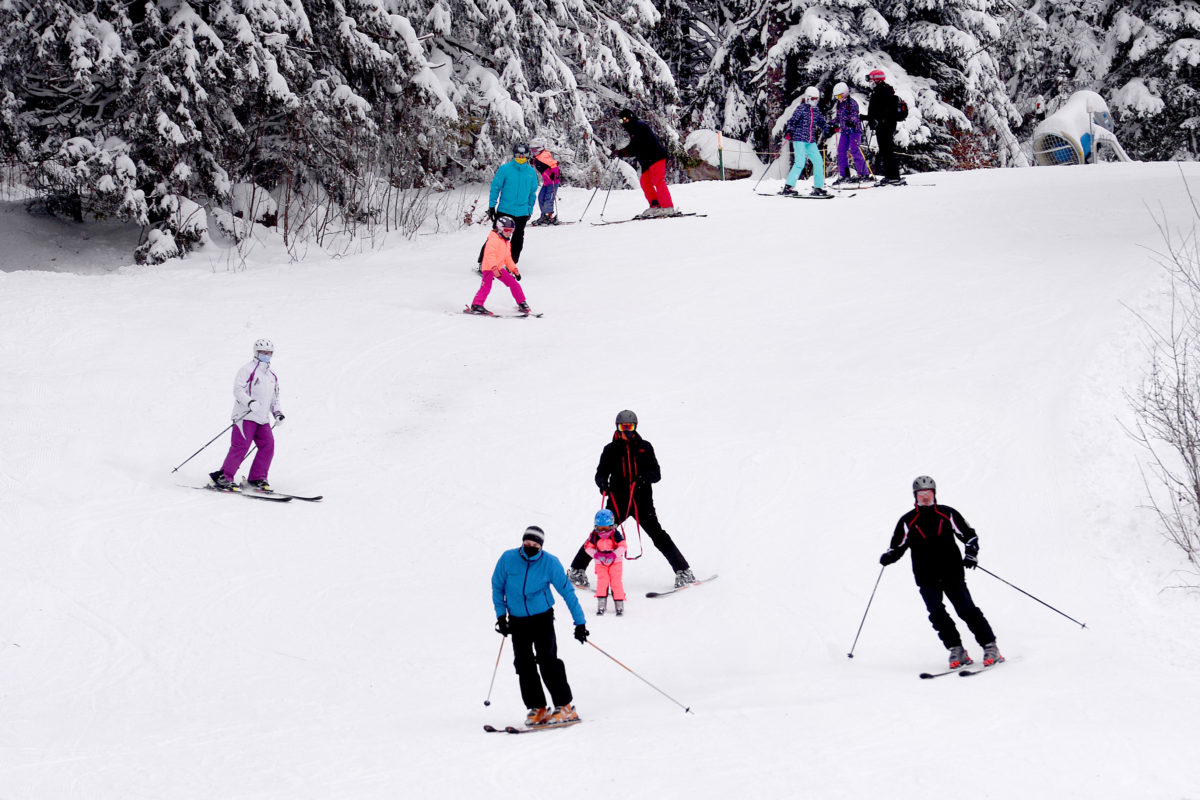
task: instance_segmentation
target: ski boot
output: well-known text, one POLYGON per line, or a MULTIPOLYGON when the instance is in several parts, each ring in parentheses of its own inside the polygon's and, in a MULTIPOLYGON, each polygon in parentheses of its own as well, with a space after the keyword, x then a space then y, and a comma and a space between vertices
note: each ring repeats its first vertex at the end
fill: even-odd
POLYGON ((811 191, 810 196, 817 197, 822 197, 829 196, 829 192, 823 188, 819 187, 816 187, 811 191))
POLYGON ((525 722, 526 727, 532 727, 546 724, 551 712, 548 707, 540 707, 542 708, 529 709, 525 722))
POLYGON ((597 616, 601 616, 605 614, 607 605, 607 597, 598 598, 597 611, 597 616))
POLYGON ((561 706, 556 707, 553 713, 549 715, 545 723, 548 725, 563 724, 563 723, 579 721, 579 716, 571 703, 568 703, 561 706))
POLYGON ((526 302, 521 302, 516 305, 519 311, 524 314, 530 314, 531 310, 530 306, 526 302))
POLYGON ((218 470, 209 474, 211 484, 216 488, 223 491, 237 491, 237 487, 232 481, 225 477, 223 470, 218 470))
POLYGON ((489 315, 492 313, 486 309, 483 305, 477 304, 472 304, 469 308, 469 313, 476 314, 485 315, 489 315))
POLYGON ((974 663, 963 646, 949 647, 949 658, 948 665, 950 669, 957 669, 974 663))
POLYGON ((797 190, 793 186, 785 185, 779 193, 780 195, 791 196, 797 196, 798 194, 797 190))
POLYGON ((260 479, 258 480, 248 480, 246 485, 260 492, 269 493, 273 491, 265 479, 260 479))
POLYGON ((1005 659, 1000 653, 998 649, 997 643, 994 641, 984 646, 983 661, 984 666, 991 666, 997 663, 1003 662, 1005 659))
POLYGON ((678 589, 689 584, 695 583, 696 579, 690 568, 677 571, 675 574, 675 578, 674 587, 678 589))
POLYGON ((614 600, 615 612, 617 617, 623 616, 624 608, 624 600, 614 600))
POLYGON ((585 570, 581 569, 568 569, 568 577, 571 583, 576 587, 584 589, 591 589, 590 584, 585 570))

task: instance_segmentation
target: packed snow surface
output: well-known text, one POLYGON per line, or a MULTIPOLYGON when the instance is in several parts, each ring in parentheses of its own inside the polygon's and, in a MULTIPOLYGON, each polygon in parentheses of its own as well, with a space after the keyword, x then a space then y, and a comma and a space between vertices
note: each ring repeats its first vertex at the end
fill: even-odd
MULTIPOLYGON (((261 245, 242 263, 215 243, 188 259, 153 268, 121 266, 125 232, 56 225, 51 237, 12 204, 0 216, 0 523, 0 795, 8 800, 517 798, 567 794, 617 798, 1200 798, 1196 737, 1200 616, 1182 555, 1165 544, 1145 503, 1141 452, 1121 428, 1146 361, 1142 317, 1165 321, 1167 278, 1152 256, 1168 230, 1191 230, 1198 165, 1123 164, 910 176, 911 188, 868 190, 820 203, 756 196, 752 180, 671 187, 680 207, 709 216, 596 227, 602 195, 581 225, 529 229, 521 283, 542 319, 493 320, 459 314, 478 286, 472 270, 484 229, 395 241, 378 252, 292 263, 281 249, 261 245), (663 467, 654 497, 661 519, 699 575, 721 574, 711 585, 653 601, 643 594, 671 585, 666 560, 632 529, 626 616, 595 618, 593 598, 582 595, 595 648, 574 643, 560 602, 559 644, 584 725, 534 736, 486 735, 480 726, 524 719, 507 646, 485 709, 498 650, 488 580, 497 557, 532 523, 547 530, 547 550, 569 561, 600 502, 591 478, 617 411, 635 409, 663 467), (917 680, 946 662, 904 561, 881 572, 878 561, 919 473, 936 477, 940 501, 959 509, 980 533, 982 566, 1088 625, 1086 630, 985 573, 967 577, 1010 662, 981 678, 917 680), (224 457, 224 435, 176 473, 170 470, 227 426, 233 376, 261 335, 274 339, 285 414, 270 479, 278 490, 325 494, 322 504, 270 504, 193 490, 224 457), (846 658, 878 577, 880 583, 851 659, 846 658)), ((605 218, 630 217, 643 206, 638 192, 608 196, 605 218)), ((563 189, 561 217, 578 220, 591 191, 563 189)), ((511 310, 507 289, 496 283, 489 306, 511 310)))

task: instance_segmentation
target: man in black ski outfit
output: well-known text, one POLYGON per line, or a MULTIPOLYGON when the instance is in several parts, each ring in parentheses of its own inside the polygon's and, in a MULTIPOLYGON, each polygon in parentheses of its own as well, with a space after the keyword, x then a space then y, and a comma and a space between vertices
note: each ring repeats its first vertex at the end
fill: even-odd
POLYGON ((878 154, 877 172, 883 172, 883 184, 899 185, 903 183, 900 178, 899 169, 896 157, 894 140, 898 122, 897 117, 897 100, 895 90, 886 82, 883 70, 878 69, 870 71, 868 77, 874 84, 868 106, 868 124, 875 132, 878 154))
POLYGON ((631 109, 622 109, 618 115, 620 123, 629 136, 629 142, 623 149, 612 148, 609 155, 636 158, 642 171, 639 183, 650 207, 637 217, 674 216, 677 212, 666 181, 666 160, 669 154, 647 123, 640 120, 631 109))
POLYGON ((914 576, 931 621, 941 640, 950 652, 949 667, 953 669, 973 663, 963 646, 960 635, 943 602, 944 594, 984 650, 984 666, 1004 660, 998 650, 994 633, 983 613, 974 603, 966 586, 964 569, 977 567, 978 536, 956 509, 936 503, 936 485, 933 479, 923 475, 913 481, 915 507, 900 518, 893 533, 888 550, 879 558, 884 567, 897 561, 910 549, 914 576), (961 555, 953 537, 965 543, 965 556, 961 555))
MULTIPOLYGON (((652 484, 660 481, 661 473, 652 445, 636 432, 637 418, 633 411, 623 410, 617 416, 613 440, 605 446, 602 452, 595 477, 596 484, 605 497, 606 506, 613 512, 617 525, 632 516, 666 558, 675 574, 675 586, 680 587, 696 581, 687 561, 658 520, 653 501, 652 484)), ((585 588, 589 586, 586 569, 591 559, 582 545, 570 565, 569 576, 574 585, 585 588)))

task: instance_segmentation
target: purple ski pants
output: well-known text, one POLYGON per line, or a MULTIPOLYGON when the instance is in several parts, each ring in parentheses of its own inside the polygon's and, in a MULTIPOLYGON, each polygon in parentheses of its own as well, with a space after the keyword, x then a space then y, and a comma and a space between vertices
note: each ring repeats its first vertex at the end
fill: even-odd
POLYGON ((839 175, 844 178, 848 177, 848 151, 853 157, 856 175, 861 178, 865 178, 870 175, 860 148, 861 136, 861 131, 843 129, 839 138, 837 148, 837 165, 839 175))
POLYGON ((247 420, 243 420, 233 425, 231 437, 231 445, 222 467, 225 477, 231 481, 235 479, 236 471, 245 458, 251 444, 257 445, 257 451, 246 480, 267 480, 270 466, 273 458, 274 446, 273 432, 269 424, 262 424, 247 420))

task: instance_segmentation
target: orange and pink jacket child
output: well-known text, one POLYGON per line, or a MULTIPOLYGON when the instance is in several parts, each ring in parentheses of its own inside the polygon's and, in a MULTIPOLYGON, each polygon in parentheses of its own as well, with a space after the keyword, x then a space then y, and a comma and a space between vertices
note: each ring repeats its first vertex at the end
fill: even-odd
POLYGON ((481 268, 481 285, 472 302, 472 310, 482 310, 491 290, 493 281, 497 279, 507 287, 521 310, 527 312, 526 297, 519 284, 520 272, 512 258, 510 239, 512 232, 512 219, 502 215, 496 220, 493 231, 489 233, 482 255, 481 268))
POLYGON ((612 592, 618 616, 622 614, 625 595, 622 576, 626 550, 625 536, 615 527, 615 519, 613 513, 606 508, 596 513, 594 521, 594 528, 584 545, 585 552, 594 559, 597 584, 595 596, 598 600, 597 615, 605 614, 608 594, 612 592))

